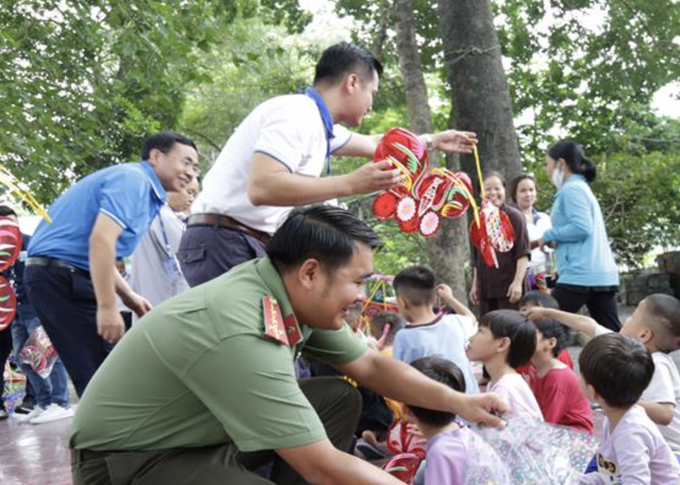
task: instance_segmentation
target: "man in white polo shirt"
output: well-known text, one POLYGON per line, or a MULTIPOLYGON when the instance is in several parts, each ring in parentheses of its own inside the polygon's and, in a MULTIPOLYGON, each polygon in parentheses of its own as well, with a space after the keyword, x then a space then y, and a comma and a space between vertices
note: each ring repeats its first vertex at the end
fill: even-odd
MULTIPOLYGON (((215 278, 241 262, 264 255, 264 246, 292 208, 342 197, 384 190, 400 182, 401 174, 386 161, 378 163, 369 162, 350 174, 332 176, 330 154, 372 158, 382 135, 370 136, 350 132, 342 125, 358 126, 369 111, 378 88, 382 65, 367 49, 343 42, 326 49, 317 65, 313 86, 301 94, 286 95, 273 98, 256 107, 234 132, 203 181, 203 189, 194 204, 178 253, 183 274, 192 287, 215 278)), ((450 130, 432 135, 421 135, 428 149, 469 153, 476 140, 474 134, 450 130)))

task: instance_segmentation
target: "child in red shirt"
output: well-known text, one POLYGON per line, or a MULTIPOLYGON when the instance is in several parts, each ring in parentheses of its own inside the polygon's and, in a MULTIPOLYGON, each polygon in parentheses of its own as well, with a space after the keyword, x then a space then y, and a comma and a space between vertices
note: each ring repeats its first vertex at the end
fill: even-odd
POLYGON ((531 361, 537 370, 530 385, 546 422, 571 427, 592 433, 593 429, 593 421, 592 412, 589 401, 584 395, 580 387, 578 378, 574 372, 557 357, 566 346, 568 335, 565 327, 555 320, 546 318, 535 321, 537 336, 537 347, 531 361))
MULTIPOLYGON (((519 302, 519 308, 521 313, 525 313, 527 309, 535 307, 549 308, 559 310, 558 302, 550 295, 538 290, 534 290, 526 293, 519 302)), ((533 363, 530 363, 515 370, 520 373, 531 386, 533 381, 536 377, 536 369, 533 363)), ((562 362, 570 369, 574 368, 572 359, 566 348, 566 343, 562 349, 557 358, 562 362)))

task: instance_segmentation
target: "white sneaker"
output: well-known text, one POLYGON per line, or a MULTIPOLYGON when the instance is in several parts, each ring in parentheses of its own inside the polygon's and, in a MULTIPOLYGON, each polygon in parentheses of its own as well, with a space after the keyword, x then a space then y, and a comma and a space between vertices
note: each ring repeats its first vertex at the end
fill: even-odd
POLYGON ((51 422, 72 417, 74 414, 72 407, 65 408, 53 403, 42 413, 38 416, 29 420, 30 424, 42 424, 51 422))
POLYGON ((47 408, 43 408, 36 404, 34 408, 27 414, 15 414, 16 419, 20 422, 29 422, 33 419, 36 418, 46 411, 47 408))

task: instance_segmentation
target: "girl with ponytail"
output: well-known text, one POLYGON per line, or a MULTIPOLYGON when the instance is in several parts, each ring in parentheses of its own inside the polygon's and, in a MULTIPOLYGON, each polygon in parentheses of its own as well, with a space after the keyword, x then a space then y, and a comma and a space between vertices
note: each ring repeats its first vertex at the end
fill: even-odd
POLYGON ((557 256, 558 282, 552 293, 563 311, 577 313, 585 304, 591 316, 600 324, 616 332, 621 328, 615 298, 619 283, 618 270, 610 247, 600 206, 589 185, 596 178, 596 167, 585 155, 582 146, 571 141, 561 141, 550 148, 546 156, 546 169, 548 177, 558 190, 551 212, 552 228, 545 232, 539 244, 549 244, 555 247, 557 256))

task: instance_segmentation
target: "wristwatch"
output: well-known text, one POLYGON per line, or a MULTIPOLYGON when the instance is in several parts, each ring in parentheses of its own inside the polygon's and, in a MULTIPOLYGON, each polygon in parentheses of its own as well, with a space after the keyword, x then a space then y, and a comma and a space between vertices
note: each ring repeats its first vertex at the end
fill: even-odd
POLYGON ((433 138, 431 134, 426 134, 422 135, 426 148, 427 152, 433 150, 433 138))

